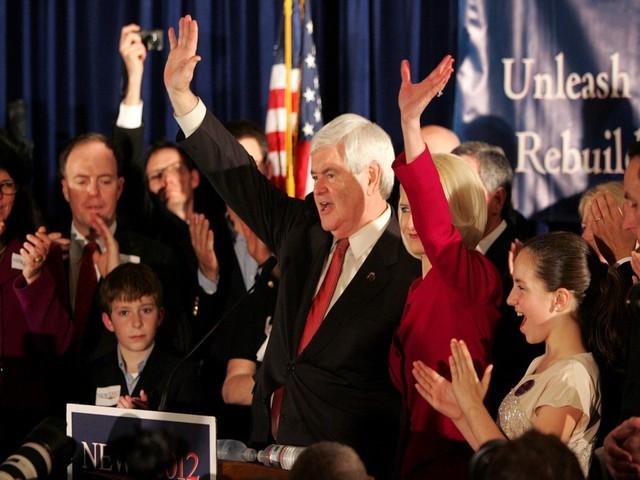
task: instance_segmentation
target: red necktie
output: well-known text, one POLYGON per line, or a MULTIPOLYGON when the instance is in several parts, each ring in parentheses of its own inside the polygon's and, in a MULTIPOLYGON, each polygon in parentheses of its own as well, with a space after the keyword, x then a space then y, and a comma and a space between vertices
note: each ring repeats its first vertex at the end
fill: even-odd
MULTIPOLYGON (((304 330, 298 348, 298 353, 302 352, 307 346, 319 328, 327 311, 329 306, 342 271, 345 255, 349 245, 348 239, 344 238, 337 241, 333 256, 321 285, 314 298, 308 314, 304 330)), ((284 387, 281 387, 274 391, 271 409, 271 421, 272 433, 275 439, 278 428, 284 387)))
POLYGON ((81 340, 86 329, 87 318, 89 314, 93 302, 96 289, 98 283, 93 259, 93 255, 97 248, 97 244, 95 240, 91 240, 83 247, 82 257, 80 266, 76 291, 74 316, 75 320, 74 333, 77 340, 81 340))
POLYGON ((298 349, 298 353, 303 351, 316 333, 322 322, 327 311, 335 290, 337 283, 342 271, 346 251, 349 247, 348 238, 338 240, 333 256, 322 283, 312 302, 298 349))

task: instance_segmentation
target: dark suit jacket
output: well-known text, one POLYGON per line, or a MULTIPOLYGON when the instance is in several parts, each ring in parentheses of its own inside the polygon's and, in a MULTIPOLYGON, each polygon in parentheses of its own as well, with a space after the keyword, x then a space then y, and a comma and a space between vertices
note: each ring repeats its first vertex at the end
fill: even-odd
POLYGON ((277 442, 304 446, 322 440, 335 440, 354 446, 372 474, 379 478, 389 476, 399 428, 400 398, 390 381, 388 371, 388 354, 393 333, 400 320, 409 285, 419 274, 419 265, 406 251, 400 238, 397 220, 393 218, 360 269, 326 317, 306 349, 298 356, 297 349, 322 268, 333 241, 332 235, 321 228, 318 213, 311 194, 303 201, 290 198, 270 184, 259 172, 245 151, 212 114, 208 113, 201 127, 181 144, 225 200, 277 256, 282 271, 272 333, 262 367, 257 374, 253 405, 254 417, 253 439, 257 442, 269 442, 270 398, 276 387, 285 386, 277 442))
POLYGON ((640 415, 640 301, 640 288, 639 284, 632 285, 634 273, 631 266, 631 262, 626 262, 616 267, 621 279, 623 291, 627 293, 630 303, 625 312, 626 314, 624 329, 626 338, 626 358, 621 362, 626 367, 621 375, 624 379, 622 388, 615 389, 620 395, 619 410, 615 418, 614 426, 627 418, 640 415))
MULTIPOLYGON (((156 344, 147 361, 134 390, 131 395, 136 397, 140 397, 140 390, 144 390, 148 397, 150 410, 156 410, 172 370, 181 358, 163 350, 161 346, 156 344)), ((117 385, 121 386, 121 395, 128 395, 125 377, 118 365, 118 360, 115 347, 106 354, 90 363, 84 381, 82 402, 88 404, 95 404, 96 388, 117 385)), ((191 363, 185 363, 177 370, 169 387, 169 392, 167 398, 167 411, 183 413, 199 413, 201 400, 195 368, 191 363)))

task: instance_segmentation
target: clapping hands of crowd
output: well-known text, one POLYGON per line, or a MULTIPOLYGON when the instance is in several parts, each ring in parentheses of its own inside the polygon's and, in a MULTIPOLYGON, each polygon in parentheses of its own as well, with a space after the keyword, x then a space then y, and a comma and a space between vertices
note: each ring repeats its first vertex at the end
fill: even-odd
POLYGON ((197 258, 199 269, 206 278, 214 282, 218 279, 219 266, 217 257, 214 250, 214 233, 210 228, 210 224, 207 218, 202 214, 195 213, 189 220, 189 228, 191 243, 197 258))
POLYGON ((619 480, 623 480, 640 479, 640 417, 631 417, 624 422, 609 433, 604 440, 604 453, 607 469, 614 479, 619 480))
POLYGON ((448 381, 440 374, 420 361, 414 363, 413 374, 417 382, 416 388, 420 394, 433 408, 455 421, 460 419, 477 407, 483 408, 483 401, 487 391, 491 375, 492 365, 487 367, 481 380, 479 380, 469 352, 463 340, 451 339, 451 355, 449 359, 452 380, 448 381))
POLYGON ((20 250, 20 254, 24 261, 22 273, 26 281, 29 285, 36 281, 39 277, 41 273, 52 244, 52 240, 48 235, 45 227, 41 225, 34 234, 28 234, 20 250))
POLYGON ((139 397, 135 397, 130 395, 126 395, 120 396, 117 404, 117 408, 138 409, 149 409, 148 397, 145 391, 141 388, 139 397))
POLYGON ((93 260, 103 278, 107 275, 120 264, 120 256, 119 245, 113 234, 102 218, 95 216, 93 220, 92 225, 98 236, 103 239, 103 248, 95 251, 93 255, 93 260))
POLYGON ((520 251, 522 250, 523 244, 520 240, 516 238, 511 244, 508 255, 508 265, 511 276, 513 276, 514 266, 515 259, 520 251))
POLYGON ((635 246, 636 240, 635 234, 623 228, 623 213, 611 192, 599 192, 592 199, 585 214, 585 227, 590 229, 593 235, 593 246, 609 265, 613 265, 616 261, 629 256, 635 246))

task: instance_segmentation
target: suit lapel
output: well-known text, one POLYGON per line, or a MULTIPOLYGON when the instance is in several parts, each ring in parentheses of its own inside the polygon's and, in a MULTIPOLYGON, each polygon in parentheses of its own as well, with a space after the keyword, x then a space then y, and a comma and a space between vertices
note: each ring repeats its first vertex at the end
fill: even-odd
POLYGON ((114 236, 119 246, 120 254, 130 254, 134 246, 134 240, 131 235, 129 235, 127 231, 121 228, 117 228, 114 234, 114 236))
POLYGON ((302 290, 298 310, 295 316, 294 324, 288 327, 293 331, 293 335, 286 337, 293 339, 293 343, 288 346, 288 351, 292 354, 292 358, 295 358, 302 333, 304 329, 309 310, 312 302, 321 272, 332 245, 333 239, 331 235, 323 230, 319 224, 315 224, 310 230, 309 235, 309 247, 310 263, 308 272, 306 285, 302 290))
POLYGON ((157 344, 148 357, 142 372, 132 395, 138 397, 140 396, 140 390, 144 389, 147 396, 155 396, 158 387, 164 379, 161 370, 158 368, 157 355, 158 357, 157 344))
POLYGON ((320 352, 328 343, 335 341, 342 325, 346 322, 358 320, 353 318, 359 314, 361 307, 379 295, 388 283, 390 278, 390 267, 398 262, 399 234, 397 224, 393 218, 387 228, 375 245, 363 264, 340 297, 327 314, 323 322, 305 350, 301 353, 300 358, 308 358, 320 352))

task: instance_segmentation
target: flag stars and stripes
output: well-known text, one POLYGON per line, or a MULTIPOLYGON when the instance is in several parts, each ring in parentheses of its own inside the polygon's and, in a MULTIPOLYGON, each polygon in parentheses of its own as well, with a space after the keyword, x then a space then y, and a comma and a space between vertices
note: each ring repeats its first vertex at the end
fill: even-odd
POLYGON ((311 137, 313 136, 315 132, 314 131, 313 125, 309 123, 305 123, 302 130, 305 137, 311 137))
POLYGON ((304 62, 305 61, 307 68, 311 69, 316 67, 315 60, 315 54, 313 53, 309 53, 305 58, 304 62))
POLYGON ((310 166, 309 151, 311 139, 322 127, 322 111, 317 67, 316 50, 312 35, 314 30, 311 15, 310 0, 304 0, 304 21, 301 21, 300 0, 293 0, 291 20, 294 28, 291 29, 292 55, 293 62, 290 81, 286 82, 288 72, 284 62, 284 38, 277 39, 271 79, 266 126, 266 130, 269 147, 268 159, 272 166, 272 182, 280 188, 285 189, 291 194, 302 197, 311 190, 313 183, 310 177, 310 166), (286 134, 289 121, 290 131, 299 133, 294 141, 293 166, 288 161, 286 147, 286 134), (285 87, 290 84, 291 106, 290 116, 287 118, 285 87), (295 185, 295 192, 290 191, 292 180, 295 185))
POLYGON ((304 92, 303 96, 304 96, 306 102, 311 102, 315 100, 316 100, 316 91, 308 87, 307 87, 304 92))

